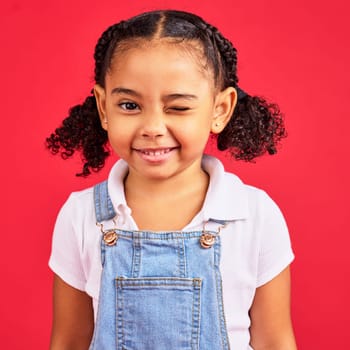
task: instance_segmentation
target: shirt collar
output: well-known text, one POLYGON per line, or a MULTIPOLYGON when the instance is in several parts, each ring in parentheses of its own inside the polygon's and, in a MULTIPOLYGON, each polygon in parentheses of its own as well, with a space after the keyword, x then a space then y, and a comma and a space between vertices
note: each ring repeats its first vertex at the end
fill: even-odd
POLYGON ((238 177, 231 173, 225 172, 223 164, 215 157, 204 155, 202 161, 202 167, 210 175, 210 182, 209 186, 203 207, 203 212, 204 220, 208 220, 210 219, 224 221, 231 221, 244 219, 248 217, 248 197, 246 187, 238 177))
MULTIPOLYGON (((202 161, 202 167, 210 175, 210 181, 207 193, 202 210, 204 220, 210 219, 224 221, 233 221, 247 218, 248 214, 248 199, 245 185, 242 182, 235 174, 225 172, 223 165, 217 158, 208 155, 204 155, 202 161)), ((124 179, 128 171, 128 165, 124 160, 120 160, 115 163, 110 172, 108 179, 108 190, 117 215, 131 215, 131 210, 127 205, 124 190, 124 179)))
POLYGON ((113 166, 109 174, 108 179, 108 192, 110 196, 112 202, 117 215, 131 215, 131 209, 127 206, 124 189, 124 180, 128 172, 128 165, 124 160, 120 159, 113 166))

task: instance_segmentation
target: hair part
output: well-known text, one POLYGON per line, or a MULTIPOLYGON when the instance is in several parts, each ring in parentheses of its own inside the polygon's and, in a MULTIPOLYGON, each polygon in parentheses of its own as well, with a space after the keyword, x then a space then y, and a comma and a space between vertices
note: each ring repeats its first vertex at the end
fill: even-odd
MULTIPOLYGON (((94 53, 95 64, 94 75, 95 83, 105 88, 105 79, 115 57, 136 45, 152 44, 158 40, 169 39, 169 43, 184 44, 184 47, 195 55, 201 55, 204 60, 204 68, 210 68, 216 86, 220 91, 230 86, 238 89, 237 62, 237 51, 229 40, 224 37, 217 29, 198 16, 187 12, 171 10, 147 12, 110 26, 102 35, 96 45, 94 53)), ((278 142, 286 136, 282 114, 276 104, 269 103, 260 97, 244 94, 238 101, 230 121, 222 132, 217 135, 217 145, 219 150, 228 150, 235 159, 250 161, 266 153, 272 154, 276 153, 278 142)), ((46 144, 49 150, 54 154, 60 153, 64 159, 71 157, 77 151, 81 152, 84 165, 82 171, 78 176, 87 176, 93 171, 98 171, 104 166, 106 158, 109 154, 107 133, 101 126, 96 104, 95 97, 92 95, 87 97, 83 104, 75 106, 69 110, 69 114, 60 127, 46 139, 46 144)))

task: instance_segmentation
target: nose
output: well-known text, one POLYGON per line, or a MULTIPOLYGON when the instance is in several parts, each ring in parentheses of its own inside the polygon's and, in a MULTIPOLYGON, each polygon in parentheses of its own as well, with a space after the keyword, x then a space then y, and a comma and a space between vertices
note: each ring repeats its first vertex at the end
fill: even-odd
POLYGON ((167 129, 163 114, 159 111, 157 112, 153 111, 153 112, 143 116, 143 122, 141 128, 141 136, 150 138, 159 137, 165 135, 167 129))

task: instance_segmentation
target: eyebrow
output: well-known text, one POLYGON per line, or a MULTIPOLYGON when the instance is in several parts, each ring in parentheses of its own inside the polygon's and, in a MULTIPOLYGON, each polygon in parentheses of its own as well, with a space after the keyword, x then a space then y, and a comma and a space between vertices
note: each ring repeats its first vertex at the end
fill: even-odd
POLYGON ((131 89, 121 87, 117 87, 113 89, 112 88, 111 94, 125 94, 134 96, 139 97, 141 97, 141 95, 137 92, 131 89))
POLYGON ((195 100, 199 98, 195 95, 191 94, 173 93, 175 94, 170 94, 164 97, 168 100, 182 99, 191 100, 195 100))
MULTIPOLYGON (((174 93, 164 96, 165 100, 172 100, 181 99, 190 100, 194 100, 198 99, 198 96, 192 94, 182 93, 174 93)), ((141 98, 141 94, 132 89, 121 87, 117 87, 113 89, 112 88, 111 94, 124 94, 133 96, 141 98)))

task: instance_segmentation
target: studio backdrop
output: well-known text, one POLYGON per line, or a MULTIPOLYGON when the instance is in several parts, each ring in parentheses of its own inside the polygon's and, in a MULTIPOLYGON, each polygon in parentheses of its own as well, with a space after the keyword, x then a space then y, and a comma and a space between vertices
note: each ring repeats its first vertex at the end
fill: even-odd
POLYGON ((48 349, 51 322, 52 274, 47 265, 51 247, 52 231, 57 213, 71 191, 82 189, 104 179, 116 158, 112 157, 102 171, 85 179, 74 176, 82 169, 79 156, 67 161, 49 154, 44 145, 45 139, 67 114, 69 107, 82 102, 93 86, 93 49, 100 34, 111 24, 142 11, 169 8, 195 12, 219 28, 237 46, 240 86, 249 93, 263 96, 278 103, 284 114, 289 135, 279 149, 277 155, 263 157, 254 164, 232 161, 226 154, 215 151, 211 143, 207 149, 223 161, 227 170, 235 172, 244 182, 265 189, 278 204, 286 217, 296 258, 292 265, 292 308, 296 337, 301 350, 350 349, 349 321, 349 203, 349 82, 349 6, 347 1, 337 0, 329 2, 310 0, 287 2, 275 0, 260 1, 220 0, 215 1, 155 0, 147 1, 85 0, 75 1, 9 0, 0 4, 1 86, 1 225, 0 264, 1 268, 0 327, 1 349, 48 349))

